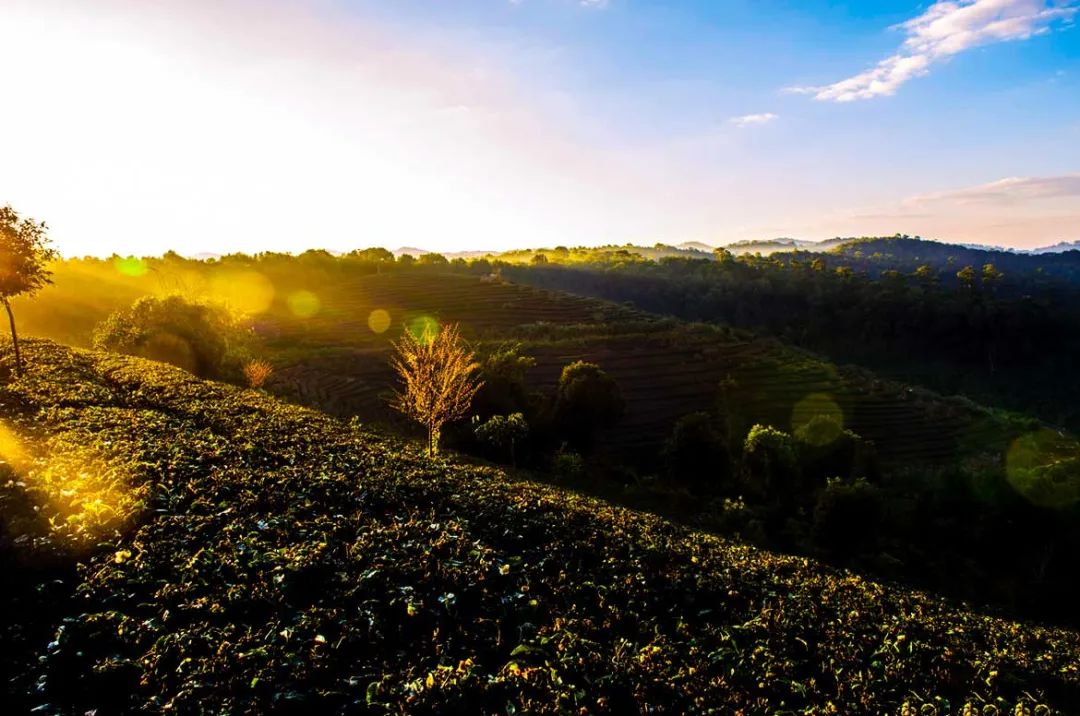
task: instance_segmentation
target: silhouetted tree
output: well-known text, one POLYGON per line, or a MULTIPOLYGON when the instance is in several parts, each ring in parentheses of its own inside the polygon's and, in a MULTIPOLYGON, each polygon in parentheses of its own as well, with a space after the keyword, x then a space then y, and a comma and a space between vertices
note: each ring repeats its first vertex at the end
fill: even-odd
POLYGON ((9 299, 19 295, 31 296, 51 281, 48 263, 58 255, 50 246, 45 223, 21 217, 9 206, 0 208, 0 299, 8 315, 17 374, 22 372, 22 359, 13 311, 9 299))
POLYGON ((371 247, 373 248, 359 249, 354 251, 350 254, 355 259, 366 262, 392 262, 395 260, 392 252, 384 248, 378 247, 371 247))
POLYGON ((769 426, 754 425, 746 437, 743 450, 743 478, 750 492, 760 500, 788 503, 800 496, 800 472, 797 454, 793 440, 789 434, 769 426))
POLYGON ((447 265, 449 262, 445 256, 441 254, 432 252, 423 254, 418 257, 417 262, 418 265, 447 265))
POLYGON ((516 445, 527 436, 529 427, 522 413, 518 412, 507 416, 496 415, 474 428, 477 439, 500 450, 508 450, 512 466, 516 467, 516 445))
POLYGON ((484 419, 496 415, 506 415, 518 412, 531 414, 531 403, 527 380, 527 371, 535 365, 535 359, 522 353, 520 343, 504 343, 485 355, 480 362, 480 374, 483 384, 474 401, 476 415, 484 419))
POLYGON ((715 490, 727 487, 731 476, 729 455, 721 435, 716 430, 713 417, 707 413, 697 412, 684 416, 677 421, 665 446, 664 453, 672 479, 682 484, 706 490, 715 490))
POLYGON ((590 445, 594 434, 597 430, 614 425, 620 420, 625 410, 625 402, 617 383, 596 364, 581 361, 577 361, 566 366, 561 373, 556 401, 556 419, 570 441, 584 447, 590 445))

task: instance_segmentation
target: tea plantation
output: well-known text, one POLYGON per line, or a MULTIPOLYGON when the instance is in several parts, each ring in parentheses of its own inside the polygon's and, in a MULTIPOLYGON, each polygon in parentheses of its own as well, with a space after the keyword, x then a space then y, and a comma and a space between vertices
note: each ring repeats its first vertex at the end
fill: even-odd
POLYGON ((0 387, 0 551, 4 694, 14 713, 353 713, 357 714, 900 713, 1070 713, 1080 704, 1080 636, 1071 631, 1006 621, 918 592, 882 585, 802 559, 774 555, 482 466, 423 458, 417 447, 255 392, 203 381, 164 365, 30 341, 25 350, 30 366, 23 378, 7 374, 0 387))

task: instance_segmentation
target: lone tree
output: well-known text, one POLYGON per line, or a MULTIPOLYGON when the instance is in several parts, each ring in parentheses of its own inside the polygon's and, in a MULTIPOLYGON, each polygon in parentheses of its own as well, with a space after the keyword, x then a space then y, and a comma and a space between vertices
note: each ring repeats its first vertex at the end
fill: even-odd
POLYGON ((590 447, 596 431, 613 426, 620 420, 625 410, 625 403, 618 385, 611 377, 596 364, 582 361, 577 361, 564 367, 559 380, 555 409, 556 419, 568 440, 580 448, 590 447))
POLYGON ((508 449, 512 466, 516 468, 516 445, 528 435, 529 426, 522 413, 516 412, 507 416, 495 415, 485 422, 476 426, 474 433, 477 439, 499 449, 508 449))
POLYGON ((391 404, 395 409, 424 426, 427 431, 427 449, 429 457, 437 454, 440 432, 445 424, 464 417, 482 383, 474 374, 479 367, 474 354, 464 346, 457 325, 446 325, 436 332, 424 332, 419 335, 407 330, 395 345, 396 353, 391 362, 404 387, 396 393, 391 404))
POLYGON ((49 246, 46 223, 20 217, 10 206, 5 206, 0 209, 0 299, 8 315, 16 365, 16 374, 22 374, 22 361, 15 321, 10 299, 19 295, 31 296, 44 286, 51 283, 51 273, 46 265, 58 254, 49 246))

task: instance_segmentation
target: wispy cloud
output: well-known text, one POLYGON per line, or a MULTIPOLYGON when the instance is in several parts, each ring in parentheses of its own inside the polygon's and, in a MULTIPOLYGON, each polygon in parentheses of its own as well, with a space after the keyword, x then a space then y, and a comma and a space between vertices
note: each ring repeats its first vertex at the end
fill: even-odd
POLYGON ((788 88, 790 92, 813 95, 816 100, 846 102, 893 95, 904 83, 928 73, 932 65, 972 48, 1005 41, 1024 40, 1049 31, 1055 23, 1070 21, 1078 11, 1078 0, 938 0, 922 14, 896 27, 907 33, 907 39, 896 53, 882 60, 874 67, 848 78, 828 85, 788 88))
POLYGON ((1044 199, 1051 199, 1067 197, 1080 197, 1080 174, 1068 174, 1051 177, 1010 177, 977 186, 950 191, 925 194, 912 197, 905 201, 906 206, 921 206, 946 203, 965 205, 980 204, 1009 205, 1044 199))
POLYGON ((779 115, 769 112, 764 113, 750 114, 733 117, 728 122, 740 128, 770 123, 778 119, 779 115))
MULTIPOLYGON (((879 235, 900 232, 948 241, 1030 248, 1080 238, 1080 173, 1036 177, 1011 177, 971 186, 913 195, 891 202, 829 212, 810 223, 810 233, 817 235, 879 235)), ((803 226, 787 230, 796 235, 803 226)))

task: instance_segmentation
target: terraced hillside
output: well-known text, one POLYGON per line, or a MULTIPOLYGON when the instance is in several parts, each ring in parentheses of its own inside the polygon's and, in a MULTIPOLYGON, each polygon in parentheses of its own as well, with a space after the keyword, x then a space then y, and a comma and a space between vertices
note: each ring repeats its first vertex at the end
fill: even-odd
POLYGON ((17 316, 27 331, 88 345, 90 329, 112 310, 129 304, 133 296, 174 286, 188 286, 194 294, 213 299, 244 292, 273 296, 255 315, 259 332, 264 335, 278 369, 270 386, 275 393, 339 416, 357 416, 366 421, 390 421, 386 397, 394 381, 387 364, 391 340, 407 326, 432 321, 460 322, 467 337, 484 345, 517 338, 538 361, 531 378, 537 388, 552 389, 563 366, 576 358, 597 362, 620 382, 629 407, 622 423, 603 438, 601 447, 621 453, 631 446, 654 454, 678 417, 716 405, 719 381, 731 378, 738 388, 728 398, 752 420, 791 429, 793 407, 810 396, 826 396, 843 410, 845 424, 876 443, 883 460, 899 466, 952 459, 958 446, 976 444, 988 451, 1000 450, 1004 439, 994 422, 968 404, 946 401, 847 371, 748 334, 683 325, 608 302, 517 285, 433 267, 392 268, 380 273, 348 269, 308 271, 299 257, 264 276, 251 267, 194 263, 178 268, 165 262, 138 278, 116 273, 109 284, 98 275, 111 267, 59 266, 57 284, 29 303, 19 304, 17 316), (44 319, 60 316, 64 331, 44 319), (95 280, 107 289, 94 292, 95 280))
POLYGON ((403 325, 428 318, 443 322, 459 322, 475 338, 498 336, 517 326, 536 323, 601 325, 630 319, 643 314, 613 304, 550 291, 435 270, 415 269, 347 278, 312 289, 319 301, 319 309, 311 316, 299 317, 289 310, 286 293, 267 313, 266 329, 289 342, 300 340, 315 344, 338 346, 386 347, 392 337, 399 334, 403 325), (384 317, 371 317, 374 311, 386 312, 384 317))
POLYGON ((980 615, 959 604, 875 583, 798 558, 773 555, 553 488, 515 481, 497 470, 423 460, 412 446, 366 434, 327 416, 141 360, 67 349, 35 340, 25 349, 31 370, 0 385, 5 480, 0 483, 0 552, 8 588, 3 594, 4 690, 13 711, 51 714, 203 712, 482 714, 527 713, 1068 713, 1080 700, 1080 634, 980 615))
POLYGON ((322 309, 315 316, 300 319, 280 309, 271 313, 264 328, 287 356, 272 383, 274 391, 339 416, 358 416, 366 420, 388 420, 386 395, 394 381, 387 363, 391 339, 405 324, 429 318, 463 324, 466 333, 483 344, 516 338, 538 362, 531 377, 535 387, 552 390, 564 365, 577 359, 597 362, 617 380, 627 400, 627 412, 621 424, 606 436, 605 445, 619 450, 632 446, 655 452, 679 417, 717 405, 720 381, 729 378, 737 385, 730 401, 737 402, 749 420, 791 429, 793 408, 807 398, 824 396, 842 409, 846 425, 876 443, 883 460, 894 464, 931 463, 952 459, 961 445, 1001 446, 1006 436, 981 410, 961 401, 948 401, 836 367, 808 355, 746 334, 661 320, 609 303, 513 285, 485 282, 476 277, 419 271, 367 276, 324 289, 322 309), (388 311, 390 327, 378 333, 368 325, 373 311, 388 311), (297 353, 295 345, 306 345, 308 351, 297 353))

